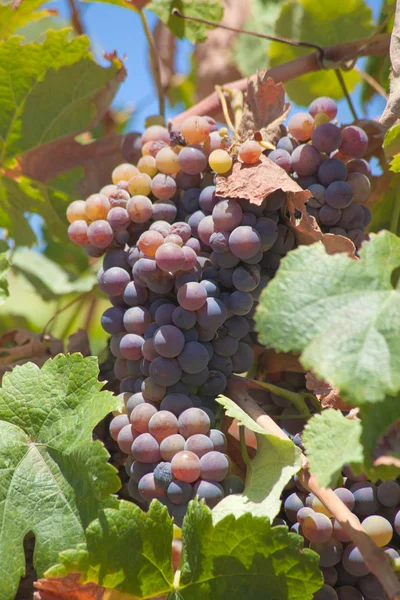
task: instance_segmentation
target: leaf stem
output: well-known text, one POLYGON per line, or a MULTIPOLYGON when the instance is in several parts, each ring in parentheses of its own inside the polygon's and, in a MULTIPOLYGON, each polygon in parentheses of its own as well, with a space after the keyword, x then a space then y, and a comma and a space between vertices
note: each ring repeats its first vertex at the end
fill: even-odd
POLYGON ((159 103, 159 112, 162 117, 165 118, 165 100, 161 78, 160 64, 159 61, 156 48, 153 37, 148 25, 146 17, 142 9, 139 9, 138 12, 142 23, 143 29, 149 45, 150 54, 150 58, 152 66, 154 79, 157 90, 158 97, 159 103))
POLYGON ((310 413, 309 409, 305 401, 305 397, 312 395, 293 392, 267 382, 263 382, 256 380, 247 380, 251 383, 251 387, 261 387, 268 390, 273 393, 277 395, 286 399, 293 404, 300 414, 309 417, 310 413))
POLYGON ((349 93, 345 82, 341 71, 340 69, 336 69, 334 70, 347 102, 350 110, 353 116, 354 120, 358 120, 358 117, 356 111, 349 93))
POLYGON ((216 91, 220 101, 222 109, 226 124, 235 136, 236 137, 237 136, 236 132, 235 127, 232 122, 230 117, 229 112, 228 106, 223 92, 226 91, 223 87, 216 85, 215 88, 216 91))
POLYGON ((245 429, 243 425, 239 425, 239 430, 240 448, 243 460, 246 466, 249 466, 250 462, 250 458, 247 451, 247 448, 245 436, 245 429))
POLYGON ((49 320, 44 327, 41 335, 44 336, 47 332, 50 325, 57 317, 60 314, 76 303, 81 301, 86 298, 89 294, 91 294, 93 290, 90 290, 78 296, 65 306, 58 308, 51 318, 49 320))

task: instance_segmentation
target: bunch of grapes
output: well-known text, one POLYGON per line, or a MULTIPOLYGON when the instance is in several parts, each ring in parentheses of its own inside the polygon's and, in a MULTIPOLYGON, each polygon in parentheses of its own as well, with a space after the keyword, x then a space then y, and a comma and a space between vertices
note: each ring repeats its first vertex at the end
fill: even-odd
MULTIPOLYGON (((149 127, 142 136, 142 156, 136 165, 122 163, 112 172, 112 183, 87 199, 73 202, 67 212, 70 239, 85 248, 91 257, 105 255, 98 275, 99 287, 109 296, 112 306, 102 315, 102 327, 111 335, 110 348, 116 359, 115 368, 126 413, 115 416, 110 426, 111 434, 127 457, 126 467, 129 477, 129 491, 135 500, 146 503, 157 497, 180 525, 188 503, 196 494, 212 507, 226 495, 243 491, 243 481, 234 474, 226 453, 226 437, 219 429, 217 396, 225 391, 229 376, 249 371, 254 359, 252 346, 256 343, 253 316, 261 292, 278 268, 281 258, 295 246, 295 237, 284 221, 285 195, 280 189, 268 196, 260 206, 243 199, 225 199, 216 194, 215 176, 229 174, 235 159, 248 166, 257 165, 264 150, 262 144, 252 138, 240 144, 231 140, 226 129, 220 128, 210 117, 190 117, 177 129, 170 131, 158 125, 149 127)), ((304 186, 304 176, 295 165, 295 151, 307 147, 318 154, 320 163, 340 162, 348 173, 342 140, 340 160, 314 148, 314 135, 324 124, 314 126, 325 117, 322 109, 310 121, 305 138, 305 122, 295 130, 292 117, 288 134, 268 157, 277 161, 279 146, 284 139, 293 146, 291 154, 285 150, 296 179, 304 186), (297 140, 307 141, 312 136, 312 143, 299 146, 297 140)), ((343 228, 339 230, 350 236, 350 230, 343 228)), ((336 209, 343 216, 346 209, 336 209)))
MULTIPOLYGON (((378 580, 369 570, 358 548, 351 541, 339 523, 313 493, 307 492, 295 476, 287 487, 282 516, 276 519, 275 524, 288 525, 291 531, 302 535, 307 546, 317 552, 320 557, 320 564, 324 577, 324 586, 313 596, 317 600, 386 600, 387 597, 382 586, 378 580)), ((376 485, 370 483, 364 475, 356 476, 348 466, 343 471, 341 485, 333 491, 356 516, 371 539, 392 559, 399 558, 400 526, 400 484, 396 481, 381 482, 376 485)))
POLYGON ((311 103, 308 113, 298 113, 292 116, 288 123, 288 131, 290 135, 282 137, 277 144, 276 150, 271 151, 267 157, 280 166, 296 180, 301 187, 310 191, 312 195, 307 204, 308 211, 317 221, 323 232, 343 235, 350 238, 358 249, 366 237, 363 230, 371 222, 371 213, 366 205, 371 189, 369 177, 370 171, 368 162, 362 158, 367 151, 368 137, 362 129, 356 126, 347 126, 342 129, 331 121, 337 116, 337 104, 329 98, 322 97, 311 103))

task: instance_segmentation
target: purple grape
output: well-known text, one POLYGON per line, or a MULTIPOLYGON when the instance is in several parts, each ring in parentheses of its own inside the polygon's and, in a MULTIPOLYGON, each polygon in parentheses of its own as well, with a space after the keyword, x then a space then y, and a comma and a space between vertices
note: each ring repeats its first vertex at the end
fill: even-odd
POLYGON ((328 186, 325 193, 325 197, 326 203, 330 205, 333 209, 343 209, 350 205, 353 199, 354 194, 352 188, 348 183, 341 181, 335 181, 328 186))
POLYGON ((320 152, 329 154, 334 151, 337 150, 342 142, 342 134, 340 129, 335 125, 331 123, 323 123, 314 130, 312 137, 312 143, 315 148, 320 152))
POLYGON ((344 567, 349 574, 357 577, 361 577, 366 575, 370 572, 366 565, 363 557, 357 546, 351 543, 345 549, 343 553, 342 563, 344 567))
POLYGON ((268 158, 283 169, 288 173, 291 171, 292 165, 291 154, 284 149, 276 149, 269 153, 268 158))
POLYGON ((121 296, 130 280, 129 275, 125 269, 118 267, 112 267, 104 272, 101 277, 99 283, 101 290, 108 295, 113 296, 121 296))
POLYGON ((298 145, 294 138, 287 136, 283 136, 278 142, 276 146, 276 148, 280 150, 284 150, 290 154, 291 155, 293 151, 298 145))
POLYGON ((243 342, 239 342, 238 349, 236 353, 231 357, 233 369, 233 373, 243 373, 248 371, 251 367, 253 363, 254 359, 254 353, 252 348, 247 344, 243 342))
POLYGON ((191 342, 187 342, 178 357, 178 361, 182 369, 186 373, 193 374, 201 372, 202 370, 206 368, 209 360, 209 356, 207 351, 201 343, 196 341, 191 342))
POLYGON ((322 157, 316 148, 307 144, 302 144, 295 149, 291 155, 292 169, 300 176, 310 176, 316 174, 319 169, 322 162, 322 157))
POLYGON ((160 410, 168 411, 172 413, 177 417, 184 411, 192 407, 193 405, 192 401, 189 396, 183 393, 168 393, 162 400, 160 406, 160 410))
POLYGON ((124 308, 118 307, 110 307, 104 312, 101 318, 101 323, 102 327, 106 333, 112 334, 116 334, 124 332, 124 325, 123 320, 125 312, 124 308))
POLYGON ((213 508, 224 496, 224 492, 222 487, 219 483, 200 480, 194 485, 194 494, 200 498, 198 499, 204 499, 206 504, 209 508, 213 508))
POLYGON ((341 210, 337 208, 333 208, 331 205, 325 204, 320 208, 318 217, 320 222, 324 225, 331 226, 336 224, 340 221, 342 214, 341 210))
MULTIPOLYGON (((210 481, 221 482, 227 476, 229 468, 229 462, 225 454, 215 451, 206 452, 200 459, 201 473, 201 478, 210 481)), ((189 440, 185 443, 187 444, 189 440)))
POLYGON ((335 181, 345 181, 347 177, 347 168, 345 164, 341 161, 335 158, 329 158, 322 162, 322 163, 318 170, 318 179, 321 184, 327 187, 335 181))
POLYGON ((150 367, 150 377, 159 385, 167 387, 175 384, 181 379, 182 371, 176 358, 167 358, 160 356, 152 360, 150 367))
POLYGON ((345 155, 354 158, 361 158, 365 153, 367 149, 368 145, 368 137, 364 131, 360 128, 356 126, 347 126, 342 131, 342 142, 339 148, 340 152, 345 155))
POLYGON ((206 298, 205 304, 200 309, 196 311, 197 321, 201 328, 210 330, 211 329, 215 331, 225 322, 227 315, 226 307, 218 298, 214 298, 206 298))
POLYGON ((179 153, 178 157, 178 161, 181 168, 183 172, 192 175, 197 175, 203 171, 207 164, 207 157, 202 146, 189 146, 183 147, 179 153))

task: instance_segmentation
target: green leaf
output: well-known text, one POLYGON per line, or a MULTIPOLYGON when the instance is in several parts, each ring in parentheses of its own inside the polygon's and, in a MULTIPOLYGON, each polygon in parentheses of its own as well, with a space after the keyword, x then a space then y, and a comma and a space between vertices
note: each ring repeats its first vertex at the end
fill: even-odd
POLYGON ((9 600, 14 598, 20 577, 24 574, 25 560, 22 542, 25 535, 31 530, 35 536, 34 566, 39 576, 56 561, 59 552, 84 541, 84 530, 97 515, 100 508, 115 501, 111 495, 119 489, 120 484, 115 467, 107 463, 108 453, 100 441, 92 441, 92 431, 96 424, 119 405, 119 401, 108 392, 100 392, 102 385, 98 380, 98 365, 95 357, 83 358, 79 353, 68 356, 60 355, 46 362, 40 370, 33 362, 18 367, 3 376, 3 385, 0 389, 0 517, 2 524, 0 535, 0 600, 9 600))
POLYGON ((400 151, 400 123, 390 128, 386 133, 384 139, 383 146, 386 158, 390 158, 399 153, 400 151))
POLYGON ((178 591, 168 598, 187 600, 213 600, 220 599, 241 600, 248 598, 255 600, 263 600, 267 597, 272 600, 311 600, 314 594, 321 586, 322 580, 319 568, 319 558, 313 551, 303 548, 303 539, 299 536, 288 532, 287 528, 281 526, 271 528, 268 518, 246 514, 237 519, 230 514, 213 526, 211 511, 202 503, 191 501, 183 524, 182 535, 184 563, 181 570, 181 576, 178 591))
POLYGON ((17 30, 27 24, 41 19, 52 13, 48 10, 37 11, 47 0, 31 0, 28 2, 22 2, 19 6, 17 10, 13 9, 10 5, 6 6, 0 4, 0 39, 2 40, 11 35, 17 30))
MULTIPOLYGON (((269 57, 268 52, 271 42, 246 34, 240 34, 235 43, 233 51, 233 60, 243 75, 251 75, 261 69, 266 69, 269 65, 269 57)), ((251 11, 251 15, 245 23, 243 29, 269 35, 274 35, 276 21, 280 14, 283 0, 253 0, 250 7, 251 11)))
POLYGON ((269 434, 262 428, 231 400, 222 395, 216 399, 224 408, 227 415, 238 420, 244 426, 255 433, 257 438, 257 454, 249 463, 247 467, 245 488, 243 493, 228 496, 219 503, 212 511, 213 521, 217 522, 229 514, 233 514, 237 518, 246 513, 250 513, 255 516, 266 516, 272 521, 279 512, 281 505, 280 496, 285 486, 293 476, 301 467, 300 450, 291 442, 269 434))
POLYGON ((169 28, 175 36, 181 39, 185 37, 193 43, 206 41, 207 37, 207 26, 203 24, 183 19, 179 17, 172 15, 172 11, 175 7, 186 16, 205 19, 219 24, 223 16, 223 6, 219 0, 181 0, 154 0, 145 7, 156 14, 169 28))
POLYGON ((393 289, 391 281, 392 272, 400 265, 400 239, 388 232, 383 231, 378 235, 372 234, 369 242, 364 243, 360 251, 360 260, 356 261, 343 254, 328 255, 321 243, 300 247, 282 260, 278 273, 263 292, 256 314, 256 327, 264 344, 283 352, 302 352, 300 360, 306 369, 311 369, 321 378, 340 390, 343 397, 358 405, 381 400, 388 394, 393 395, 400 390, 400 294, 398 289, 393 289))
POLYGON ((38 294, 45 300, 52 300, 64 295, 72 293, 82 293, 91 290, 96 284, 96 275, 92 272, 87 273, 79 278, 70 279, 66 271, 59 265, 48 258, 41 253, 24 250, 17 250, 13 253, 12 260, 12 265, 18 272, 22 273, 35 288, 38 294))
MULTIPOLYGON (((275 35, 293 40, 317 44, 323 47, 367 37, 372 33, 373 29, 372 11, 363 0, 326 0, 322 2, 316 2, 312 0, 287 1, 282 7, 281 13, 276 23, 275 35)), ((285 84, 285 88, 291 100, 300 105, 307 105, 316 97, 323 95, 338 99, 344 95, 333 70, 321 71, 305 75, 285 84)), ((270 44, 269 54, 271 66, 282 64, 304 54, 312 52, 310 48, 299 48, 276 42, 270 44)), ((356 84, 360 82, 360 77, 355 70, 342 73, 348 90, 352 91, 356 84)))
POLYGON ((400 153, 399 153, 395 155, 393 159, 390 163, 390 170, 394 172, 395 173, 399 173, 400 171, 400 153))
POLYGON ((58 138, 90 128, 109 106, 118 86, 118 76, 119 69, 116 63, 106 70, 93 61, 88 51, 89 41, 85 35, 69 40, 69 29, 61 31, 49 31, 43 43, 21 44, 22 38, 14 37, 0 44, 0 86, 2 90, 0 120, 0 154, 3 161, 58 138))
POLYGON ((49 569, 45 574, 47 578, 62 577, 71 572, 81 572, 81 583, 94 582, 107 588, 134 595, 138 598, 147 598, 165 593, 172 589, 174 576, 172 564, 171 547, 173 536, 173 522, 168 513, 167 508, 157 501, 152 502, 147 513, 128 501, 119 501, 117 508, 111 508, 100 511, 99 518, 92 522, 86 530, 86 543, 79 545, 74 549, 64 551, 59 555, 60 563, 49 569))
POLYGON ((0 305, 2 305, 5 301, 9 295, 8 284, 7 278, 9 269, 10 268, 10 264, 8 260, 6 252, 0 254, 0 305))
POLYGON ((362 428, 361 422, 356 419, 346 419, 339 410, 328 409, 319 414, 313 416, 308 422, 303 432, 302 441, 305 447, 310 466, 311 473, 317 477, 318 484, 323 487, 335 487, 344 464, 355 466, 362 464, 364 460, 363 449, 360 441, 362 428))

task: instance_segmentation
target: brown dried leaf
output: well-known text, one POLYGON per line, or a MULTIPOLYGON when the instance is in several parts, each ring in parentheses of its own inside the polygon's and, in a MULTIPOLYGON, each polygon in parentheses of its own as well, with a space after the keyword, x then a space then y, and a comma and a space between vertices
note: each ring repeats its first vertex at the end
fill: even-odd
MULTIPOLYGON (((232 51, 239 33, 217 28, 208 32, 206 42, 196 45, 194 54, 197 68, 196 73, 197 80, 196 85, 196 99, 197 101, 214 92, 215 85, 219 85, 240 79, 242 76, 236 65, 232 62, 232 51)), ((250 15, 250 0, 224 0, 224 13, 223 24, 235 28, 241 29, 250 15)))
POLYGON ((42 366, 47 359, 55 356, 63 351, 63 342, 49 335, 42 336, 39 334, 35 334, 29 331, 19 329, 10 331, 0 337, 0 382, 4 373, 19 365, 23 364, 29 361, 42 366))
POLYGON ((400 469, 400 419, 392 424, 386 431, 385 434, 378 439, 376 448, 374 452, 374 466, 384 465, 387 466, 394 466, 400 469))
POLYGON ((383 149, 382 149, 384 137, 386 132, 386 128, 378 121, 370 119, 358 119, 353 124, 359 127, 364 130, 368 137, 368 146, 364 158, 368 159, 372 156, 379 156, 383 153, 383 149))
POLYGON ((169 28, 161 21, 159 20, 153 32, 153 36, 159 62, 161 81, 164 94, 166 95, 170 86, 171 80, 175 73, 174 63, 175 61, 176 43, 176 39, 169 28))
POLYGON ((45 183, 71 169, 79 166, 84 169, 85 175, 79 185, 79 193, 84 197, 96 192, 109 182, 113 168, 123 161, 136 162, 140 156, 138 144, 140 137, 139 133, 132 132, 126 135, 112 135, 88 144, 82 144, 76 141, 72 136, 60 139, 45 145, 36 148, 21 157, 20 170, 26 176, 45 183))
POLYGON ((262 154, 259 161, 254 165, 245 165, 240 162, 235 162, 232 169, 228 175, 224 176, 221 175, 217 177, 217 187, 216 191, 217 195, 225 198, 246 199, 252 203, 257 205, 261 205, 265 198, 280 188, 284 193, 291 192, 295 195, 304 196, 305 200, 311 195, 310 192, 302 190, 294 180, 290 178, 284 170, 272 161, 262 154))
POLYGON ((276 84, 268 75, 268 71, 259 72, 248 80, 247 92, 243 115, 239 130, 239 134, 242 138, 246 138, 254 132, 260 131, 263 140, 276 144, 276 143, 282 135, 282 124, 288 116, 290 109, 290 104, 285 102, 285 90, 281 83, 276 84))
POLYGON ((309 391, 313 393, 320 402, 323 408, 333 408, 343 410, 349 410, 351 407, 345 404, 341 398, 338 389, 323 381, 318 379, 311 371, 306 374, 306 386, 309 391))
POLYGON ((390 46, 390 58, 392 70, 390 76, 390 91, 388 100, 384 111, 380 119, 380 123, 387 129, 393 125, 400 116, 400 3, 397 3, 393 30, 391 35, 390 46))
POLYGON ((88 333, 86 329, 80 329, 76 330, 78 331, 68 337, 67 352, 71 353, 80 352, 84 357, 92 355, 91 351, 88 337, 88 333))
POLYGON ((95 583, 79 584, 80 573, 71 573, 64 577, 60 578, 40 579, 34 583, 34 587, 40 591, 34 591, 33 600, 102 600, 106 592, 105 588, 95 583))
POLYGON ((381 176, 370 176, 371 188, 371 192, 367 200, 364 204, 367 207, 372 211, 373 207, 378 203, 382 201, 389 189, 391 185, 393 178, 397 176, 386 168, 381 176))

